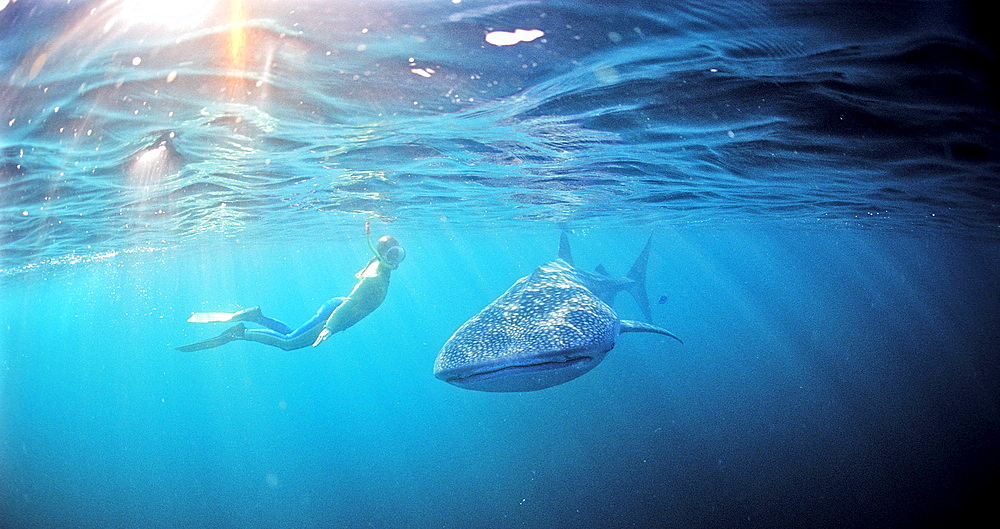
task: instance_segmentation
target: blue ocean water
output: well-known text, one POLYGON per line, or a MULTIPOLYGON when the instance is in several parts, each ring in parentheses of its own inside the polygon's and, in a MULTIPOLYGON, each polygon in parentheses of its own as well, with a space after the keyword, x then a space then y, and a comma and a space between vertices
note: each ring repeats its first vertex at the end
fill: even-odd
MULTIPOLYGON (((404 2, 0 1, 0 527, 939 527, 974 513, 993 518, 1000 459, 1000 276, 1000 195, 996 57, 985 11, 963 2, 569 2, 444 0, 404 2), (624 334, 603 363, 579 379, 538 392, 495 394, 458 389, 431 376, 440 347, 461 324, 535 267, 555 257, 560 233, 568 233, 577 265, 624 274, 652 234, 647 286, 656 323, 684 338, 684 346, 652 334, 624 334), (185 322, 190 313, 262 306, 267 314, 296 325, 332 296, 347 295, 368 258, 364 222, 378 235, 393 234, 408 252, 380 309, 315 349, 286 352, 243 341, 195 354, 173 350, 226 328, 185 322), (532 40, 501 46, 490 43, 519 29, 543 32, 532 40)), ((642 319, 639 308, 623 294, 614 306, 623 318, 642 319)))

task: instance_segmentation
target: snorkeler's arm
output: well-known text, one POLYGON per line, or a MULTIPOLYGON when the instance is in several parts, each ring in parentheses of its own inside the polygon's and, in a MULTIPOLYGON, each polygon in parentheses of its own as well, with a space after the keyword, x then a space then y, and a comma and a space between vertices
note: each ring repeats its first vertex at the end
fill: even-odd
POLYGON ((321 331, 312 345, 312 347, 315 347, 328 338, 332 333, 328 328, 324 327, 321 331))

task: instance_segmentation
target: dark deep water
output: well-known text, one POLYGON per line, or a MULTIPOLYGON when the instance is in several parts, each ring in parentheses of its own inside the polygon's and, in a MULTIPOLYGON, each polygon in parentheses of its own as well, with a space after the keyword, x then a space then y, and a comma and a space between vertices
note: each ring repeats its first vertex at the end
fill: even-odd
MULTIPOLYGON (((941 527, 976 513, 995 523, 1000 447, 1000 205, 996 59, 985 14, 974 4, 950 2, 562 2, 445 0, 420 2, 0 2, 0 528, 55 527, 941 527), (555 257, 560 231, 568 231, 577 265, 623 274, 652 233, 648 286, 655 322, 684 338, 683 346, 657 335, 626 334, 602 364, 577 380, 535 393, 491 394, 458 389, 432 377, 433 358, 455 329, 531 269, 555 257), (400 240, 408 252, 379 310, 315 349, 285 352, 242 341, 196 354, 172 348, 214 335, 225 326, 185 322, 193 311, 229 311, 260 304, 268 314, 296 325, 330 297, 346 295, 369 256, 364 221, 400 240), (488 34, 519 29, 545 32, 531 41, 497 47, 488 34)), ((642 318, 624 294, 615 306, 622 318, 642 318)))

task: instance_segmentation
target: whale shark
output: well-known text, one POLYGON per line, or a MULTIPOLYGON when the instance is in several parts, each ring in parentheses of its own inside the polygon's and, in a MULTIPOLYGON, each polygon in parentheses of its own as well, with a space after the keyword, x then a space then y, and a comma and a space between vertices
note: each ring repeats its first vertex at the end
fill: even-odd
POLYGON ((629 292, 638 304, 647 322, 652 318, 645 286, 646 270, 652 235, 625 277, 613 277, 600 265, 593 273, 574 267, 567 234, 563 233, 560 238, 558 258, 538 267, 529 275, 518 280, 504 293, 457 329, 444 345, 434 363, 434 376, 460 388, 491 392, 522 392, 540 390, 573 380, 597 366, 614 347, 619 333, 646 332, 664 335, 683 343, 678 337, 666 330, 649 323, 620 319, 610 305, 621 290, 629 292))

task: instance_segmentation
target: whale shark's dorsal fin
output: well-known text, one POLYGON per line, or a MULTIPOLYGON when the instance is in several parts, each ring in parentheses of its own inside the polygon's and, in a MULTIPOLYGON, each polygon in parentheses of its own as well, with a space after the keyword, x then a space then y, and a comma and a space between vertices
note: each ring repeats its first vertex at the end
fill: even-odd
POLYGON ((606 276, 610 276, 610 275, 606 268, 602 265, 598 265, 595 269, 596 272, 602 275, 606 276))
POLYGON ((561 234, 558 253, 558 258, 562 260, 571 265, 574 265, 572 257, 568 238, 565 232, 562 232, 561 234))

